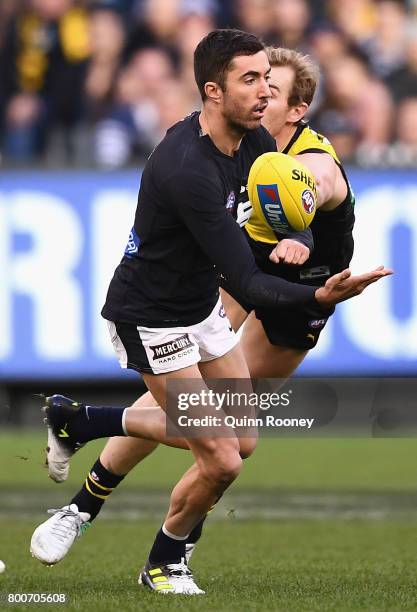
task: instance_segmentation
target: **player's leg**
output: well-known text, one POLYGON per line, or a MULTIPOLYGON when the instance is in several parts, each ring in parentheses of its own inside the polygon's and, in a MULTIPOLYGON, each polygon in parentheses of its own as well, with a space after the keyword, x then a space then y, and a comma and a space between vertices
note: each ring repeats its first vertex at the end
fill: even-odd
MULTIPOLYGON (((64 558, 77 538, 83 534, 100 512, 105 502, 131 469, 150 454, 158 446, 158 442, 139 438, 115 436, 109 439, 101 454, 88 473, 80 489, 66 505, 59 509, 49 511, 54 515, 38 526, 32 536, 30 548, 32 555, 44 563, 49 565, 56 564, 64 558)), ((131 406, 139 411, 157 405, 150 393, 146 392, 131 406)), ((48 467, 54 480, 61 481, 62 473, 60 466, 51 462, 48 467)), ((68 461, 64 467, 68 470, 68 461)))
MULTIPOLYGON (((216 359, 204 362, 200 362, 199 367, 204 378, 209 379, 230 378, 230 368, 229 361, 233 355, 229 353, 220 360, 216 359)), ((196 525, 189 534, 186 544, 186 559, 188 564, 194 552, 196 544, 200 539, 202 535, 203 526, 207 517, 207 513, 196 525)), ((239 453, 242 459, 248 458, 252 454, 256 447, 257 443, 257 436, 255 432, 252 432, 252 436, 243 438, 238 436, 239 444, 239 453)), ((234 306, 241 307, 233 298, 230 296, 229 311, 226 311, 230 322, 232 323, 234 312, 238 312, 238 308, 234 306), (228 316, 231 311, 231 317, 228 316)), ((240 367, 240 377, 242 377, 246 370, 246 364, 243 360, 240 367)), ((221 494, 211 508, 210 511, 214 509, 221 496, 221 494)), ((243 354, 240 352, 239 359, 244 359, 243 354)), ((247 314, 244 310, 246 319, 247 314)))
MULTIPOLYGON (((167 526, 176 529, 180 520, 183 530, 193 526, 235 476, 240 465, 239 446, 234 436, 228 439, 214 440, 199 440, 190 442, 197 460, 196 464, 200 472, 198 479, 191 471, 174 491, 170 512, 167 518, 167 526), (191 486, 187 482, 192 477, 191 495, 185 495, 185 490, 191 486), (206 501, 199 489, 203 480, 203 489, 206 493, 206 501)), ((78 444, 100 437, 126 434, 137 436, 148 435, 142 424, 143 416, 137 415, 145 411, 87 407, 61 398, 52 398, 48 402, 47 413, 48 423, 58 445, 65 445, 72 453, 78 444)), ((190 341, 181 355, 182 359, 175 363, 178 369, 166 375, 145 374, 146 381, 157 398, 157 402, 163 404, 165 398, 163 392, 167 378, 188 378, 201 375, 196 366, 181 367, 184 359, 195 363, 199 360, 198 343, 190 341)), ((201 324, 201 333, 211 338, 213 333, 215 346, 219 345, 222 354, 226 354, 236 343, 236 339, 224 319, 224 314, 214 309, 212 315, 201 324)), ((168 344, 174 342, 177 350, 178 330, 150 330, 152 336, 163 333, 164 339, 169 338, 168 344)), ((228 376, 242 375, 241 371, 237 367, 228 371, 228 376)), ((162 548, 160 540, 153 549, 151 560, 158 553, 154 551, 162 548)), ((168 360, 158 358, 157 367, 164 366, 168 360)), ((171 543, 177 540, 174 533, 171 543)), ((155 337, 149 339, 155 345, 155 337)), ((184 575, 189 584, 191 579, 184 575)), ((167 367, 172 370, 172 362, 167 367)), ((217 357, 215 352, 210 358, 217 357)), ((248 377, 247 370, 243 375, 248 377)))
MULTIPOLYGON (((163 440, 165 445, 188 449, 187 444, 180 438, 166 438, 166 421, 164 413, 160 409, 148 392, 133 404, 140 409, 142 436, 144 440, 157 443, 163 440)), ((48 445, 46 451, 46 464, 50 478, 56 482, 62 482, 67 479, 69 471, 69 461, 74 452, 84 445, 80 442, 76 449, 66 448, 65 441, 66 435, 61 435, 62 441, 58 440, 49 426, 48 431, 48 445)), ((70 411, 78 406, 84 407, 84 405, 61 395, 55 395, 46 399, 49 406, 60 405, 70 411)), ((127 467, 136 463, 135 458, 129 458, 129 448, 133 450, 133 444, 126 444, 126 451, 122 451, 122 456, 118 466, 119 473, 123 473, 124 463, 127 462, 127 467)), ((145 457, 153 445, 138 445, 140 456, 144 452, 145 457)), ((103 409, 112 411, 112 407, 103 407, 103 409)), ((116 442, 110 447, 120 446, 116 442)), ((104 455, 110 460, 110 453, 104 455)), ((113 455, 113 464, 115 460, 113 455)))
MULTIPOLYGON (((152 579, 154 570, 166 578, 167 589, 172 582, 169 568, 174 565, 180 572, 181 560, 185 558, 185 546, 187 538, 193 528, 203 517, 240 472, 241 461, 238 442, 231 429, 229 438, 217 437, 192 438, 188 440, 196 461, 175 487, 171 496, 170 507, 163 525, 157 535, 146 566, 141 575, 141 581, 155 589, 152 579)), ((235 347, 227 356, 214 360, 211 369, 211 376, 219 378, 224 368, 223 358, 227 363, 228 377, 233 378, 249 375, 239 347, 235 347)), ((145 375, 144 378, 148 387, 159 402, 164 406, 166 379, 145 375)), ((126 416, 126 428, 129 433, 134 432, 136 412, 128 410, 126 416)), ((214 413, 214 409, 204 406, 204 414, 214 413)), ((187 390, 186 379, 190 374, 185 372, 184 389, 187 390)), ((179 378, 177 371, 175 378, 179 378)))
MULTIPOLYGON (((93 521, 110 495, 128 472, 152 452, 158 446, 158 442, 138 438, 117 436, 109 439, 100 456, 90 470, 83 485, 80 490, 72 499, 67 506, 76 504, 79 512, 90 514, 89 522, 93 521)), ((227 378, 229 370, 229 358, 226 354, 222 360, 223 365, 220 369, 217 363, 218 359, 198 364, 204 377, 213 379, 215 366, 217 378, 227 378)), ((152 406, 156 407, 157 403, 148 390, 130 407, 136 409, 144 409, 152 406)), ((245 444, 241 442, 241 455, 246 458, 254 449, 254 440, 250 439, 245 444)), ((179 446, 180 442, 175 442, 174 446, 179 446)), ((162 424, 166 418, 163 416, 162 424)))
MULTIPOLYGON (((199 592, 186 567, 165 568, 171 562, 176 566, 180 565, 185 554, 185 541, 192 528, 206 513, 215 501, 239 473, 241 461, 238 442, 231 428, 231 438, 218 438, 211 437, 189 440, 188 442, 196 460, 195 467, 178 483, 173 492, 169 511, 163 529, 159 532, 151 551, 148 566, 143 575, 146 583, 154 588, 154 584, 147 571, 157 564, 164 566, 165 575, 173 573, 167 587, 176 592, 199 592)), ((49 400, 46 412, 49 426, 57 440, 62 436, 67 447, 74 450, 77 444, 101 437, 124 434, 138 437, 143 435, 141 410, 129 409, 88 407, 80 404, 70 406, 60 398, 49 400)), ((166 386, 169 379, 184 381, 182 386, 186 392, 191 379, 203 380, 197 366, 193 365, 176 371, 158 375, 144 374, 144 379, 148 387, 162 408, 166 409, 166 386)), ((233 376, 235 372, 232 367, 228 375, 233 376)))
MULTIPOLYGON (((285 346, 274 346, 268 339, 262 324, 256 317, 254 311, 250 315, 228 294, 222 290, 222 301, 226 306, 227 315, 235 330, 239 328, 240 322, 246 318, 246 322, 241 337, 240 343, 251 378, 277 378, 286 379, 295 371, 309 351, 285 346)), ((187 541, 186 550, 188 563, 193 554, 197 543, 201 537, 205 516, 192 531, 187 541)), ((252 438, 240 439, 240 453, 242 458, 249 456, 255 448, 256 440, 252 438)), ((200 364, 200 369, 204 368, 204 375, 208 378, 213 377, 210 372, 211 362, 200 364)), ((225 378, 228 372, 224 372, 225 378)))
MULTIPOLYGON (((152 453, 159 444, 155 441, 139 438, 117 436, 109 439, 100 455, 90 470, 81 488, 72 498, 69 505, 75 504, 79 511, 90 515, 89 521, 92 522, 96 518, 105 502, 128 473, 140 462, 152 453)), ((146 393, 133 403, 132 408, 139 409, 157 405, 150 393, 146 393)))
MULTIPOLYGON (((151 453, 157 446, 159 442, 138 438, 117 436, 109 439, 100 456, 90 470, 81 488, 69 503, 61 509, 66 512, 70 505, 74 511, 74 503, 83 516, 89 514, 89 523, 96 517, 104 503, 130 470, 151 453)), ((221 292, 227 306, 227 315, 234 329, 238 329, 247 316, 247 312, 226 292, 221 292)), ((68 459, 64 461, 55 460, 49 455, 48 469, 50 477, 57 482, 61 482, 67 478, 69 466, 68 459)), ((65 539, 65 546, 59 546, 59 550, 53 551, 50 558, 55 562, 63 558, 74 541, 76 531, 69 530, 70 537, 65 539)), ((148 390, 133 404, 132 408, 142 409, 158 405, 148 390)), ((211 377, 210 362, 200 364, 204 376, 211 377)), ((68 523, 78 521, 77 515, 70 515, 68 523)), ((228 376, 227 367, 225 367, 219 378, 228 376)), ((246 456, 250 453, 243 451, 246 456)), ((61 519, 58 514, 57 520, 61 519)))
MULTIPOLYGON (((233 350, 220 358, 200 362, 199 367, 200 371, 204 379, 227 379, 231 378, 238 379, 248 379, 248 384, 251 377, 241 345, 239 345, 239 349, 233 350), (235 371, 236 375, 232 377, 230 374, 231 371, 235 371)), ((255 450, 258 440, 257 431, 253 430, 250 437, 238 437, 240 455, 242 459, 248 458, 255 450)), ((249 390, 249 385, 242 385, 242 392, 244 386, 249 390)))
MULTIPOLYGON (((103 466, 107 470, 113 474, 120 475, 126 475, 141 461, 154 451, 158 447, 158 442, 139 438, 114 437, 109 439, 100 455, 100 461, 103 466)), ((157 406, 157 403, 149 392, 148 390, 132 404, 132 409, 140 409, 144 407, 157 406)))
MULTIPOLYGON (((39 525, 32 537, 31 548, 32 554, 44 563, 53 564, 63 559, 76 539, 83 532, 80 527, 91 523, 97 515, 104 503, 130 469, 149 454, 156 446, 157 442, 139 438, 117 436, 109 440, 100 457, 92 467, 81 488, 69 503, 62 508, 50 519, 39 525), (55 524, 66 525, 65 533, 55 534, 55 524)), ((66 478, 69 468, 69 455, 65 454, 64 461, 59 461, 60 457, 53 457, 49 451, 49 463, 48 467, 51 478, 59 482, 66 478)), ((138 360, 137 333, 132 335, 129 329, 123 331, 123 346, 128 353, 130 361, 138 360)), ((157 403, 148 391, 131 408, 139 409, 142 420, 150 406, 157 406, 157 403)), ((224 319, 216 314, 220 312, 220 304, 214 311, 214 316, 209 317, 209 322, 213 320, 216 325, 216 335, 224 333, 218 323, 226 327, 227 335, 226 340, 230 345, 230 332, 224 319)), ((159 416, 161 435, 165 435, 165 416, 163 412, 159 416)), ((190 536, 191 543, 200 536, 201 529, 197 526, 190 536)), ((230 376, 227 366, 218 376, 230 376)), ((120 351, 122 339, 116 339, 120 351)), ((225 341, 221 334, 219 344, 225 341)), ((142 430, 144 435, 151 433, 142 430)), ((185 442, 183 448, 189 448, 185 442)))
MULTIPOLYGON (((204 509, 209 509, 218 496, 235 476, 236 466, 240 466, 239 442, 231 428, 228 437, 218 437, 206 435, 196 438, 190 437, 187 441, 196 459, 196 463, 200 472, 191 490, 187 481, 183 488, 181 480, 174 495, 175 500, 168 514, 167 523, 167 529, 181 536, 198 521, 194 518, 204 509), (188 505, 195 508, 194 512, 187 509, 188 505)), ((144 380, 155 398, 164 409, 166 405, 166 386, 168 380, 184 379, 183 387, 186 393, 188 388, 187 383, 190 378, 201 380, 201 388, 206 389, 199 367, 195 366, 194 371, 190 368, 170 373, 164 376, 155 376, 148 374, 144 374, 144 380)), ((240 348, 236 346, 226 355, 214 360, 211 364, 210 373, 213 378, 220 378, 226 369, 229 378, 249 378, 249 373, 246 367, 240 348)), ((127 409, 125 419, 125 427, 128 435, 140 435, 140 420, 137 428, 138 417, 139 411, 127 409)), ((203 405, 195 411, 216 415, 214 406, 203 405)), ((189 389, 195 389, 194 385, 189 389)))
POLYGON ((261 321, 257 319, 253 311, 249 316, 244 327, 241 338, 241 344, 252 378, 278 378, 287 379, 297 368, 308 353, 308 349, 301 349, 288 346, 273 345, 268 339, 261 321))

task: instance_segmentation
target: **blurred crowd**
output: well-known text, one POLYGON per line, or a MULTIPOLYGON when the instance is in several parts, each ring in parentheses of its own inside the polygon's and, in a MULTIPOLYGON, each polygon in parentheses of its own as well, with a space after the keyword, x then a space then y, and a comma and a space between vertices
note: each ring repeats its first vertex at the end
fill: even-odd
POLYGON ((309 114, 311 127, 327 135, 344 161, 367 166, 417 166, 417 0, 0 0, 0 135, 3 162, 8 165, 86 166, 118 168, 143 160, 163 136, 168 127, 201 105, 193 74, 193 51, 199 40, 215 27, 237 27, 257 34, 268 44, 290 47, 312 55, 322 67, 320 85, 309 114))

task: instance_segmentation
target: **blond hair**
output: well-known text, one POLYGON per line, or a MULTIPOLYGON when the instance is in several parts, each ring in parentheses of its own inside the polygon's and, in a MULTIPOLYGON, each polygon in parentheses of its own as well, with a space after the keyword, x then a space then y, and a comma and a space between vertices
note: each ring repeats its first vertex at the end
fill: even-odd
POLYGON ((288 98, 288 106, 296 106, 304 102, 310 105, 315 92, 319 77, 319 71, 318 67, 308 55, 304 55, 292 49, 271 46, 265 49, 271 66, 288 66, 293 69, 294 75, 293 86, 288 98))

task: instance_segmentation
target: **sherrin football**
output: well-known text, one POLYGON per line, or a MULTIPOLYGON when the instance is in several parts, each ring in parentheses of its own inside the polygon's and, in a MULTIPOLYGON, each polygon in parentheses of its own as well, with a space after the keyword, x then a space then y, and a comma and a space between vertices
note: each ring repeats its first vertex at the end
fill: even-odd
POLYGON ((301 231, 307 228, 313 220, 316 209, 316 185, 312 173, 296 159, 288 155, 276 152, 270 152, 262 155, 256 159, 251 168, 248 179, 248 193, 249 199, 254 209, 253 215, 257 214, 258 218, 264 218, 266 222, 274 231, 281 232, 301 231))

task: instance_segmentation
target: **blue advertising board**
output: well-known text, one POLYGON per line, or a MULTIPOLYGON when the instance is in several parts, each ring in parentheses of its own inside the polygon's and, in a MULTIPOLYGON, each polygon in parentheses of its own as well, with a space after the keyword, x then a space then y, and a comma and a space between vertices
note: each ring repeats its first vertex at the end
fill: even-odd
MULTIPOLYGON (((119 368, 100 312, 109 281, 126 245, 133 220, 140 177, 136 170, 111 173, 69 172, 6 172, 0 178, 0 380, 50 378, 99 379, 126 376, 119 368)), ((334 375, 417 374, 417 175, 411 171, 364 171, 352 169, 349 174, 357 198, 355 240, 356 248, 352 267, 354 271, 364 271, 382 263, 395 269, 395 276, 371 287, 359 297, 341 304, 324 331, 316 349, 312 351, 299 370, 304 375, 334 375)))

